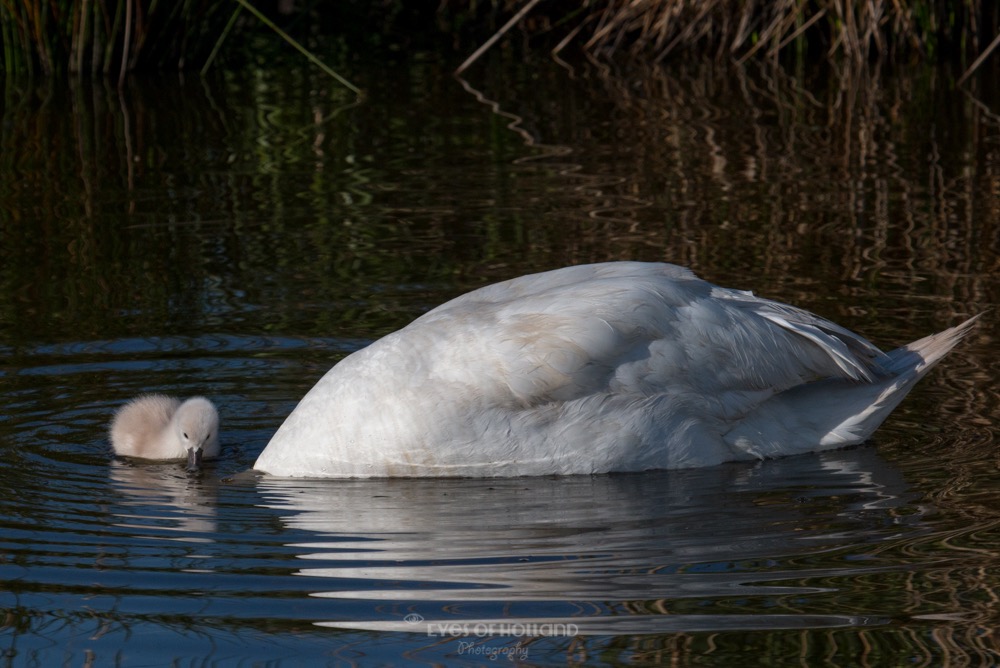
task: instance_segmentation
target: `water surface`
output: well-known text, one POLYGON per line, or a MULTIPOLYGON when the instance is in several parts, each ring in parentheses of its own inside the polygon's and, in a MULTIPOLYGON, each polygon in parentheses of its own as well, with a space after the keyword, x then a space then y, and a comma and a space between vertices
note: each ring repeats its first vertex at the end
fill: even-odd
POLYGON ((495 58, 459 82, 439 55, 422 54, 354 76, 370 93, 362 104, 317 73, 294 62, 210 76, 134 80, 124 96, 103 85, 8 84, 0 156, 0 456, 0 643, 6 665, 316 664, 441 663, 771 665, 930 665, 997 662, 1000 475, 997 469, 998 359, 993 316, 911 395, 869 445, 838 452, 691 471, 588 477, 493 480, 284 481, 249 473, 254 460, 295 402, 331 364, 452 296, 495 280, 578 262, 627 259, 678 261, 711 280, 809 307, 891 347, 955 323, 970 314, 996 308, 1000 209, 1000 106, 990 90, 956 90, 942 71, 793 79, 773 72, 681 68, 633 72, 495 58), (116 461, 107 450, 106 427, 116 406, 148 390, 214 398, 223 417, 224 457, 193 476, 177 465, 116 461))

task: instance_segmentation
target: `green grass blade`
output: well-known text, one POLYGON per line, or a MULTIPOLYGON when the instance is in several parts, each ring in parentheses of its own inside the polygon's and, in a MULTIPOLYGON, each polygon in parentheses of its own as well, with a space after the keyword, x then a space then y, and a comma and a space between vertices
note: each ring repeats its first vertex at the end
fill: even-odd
POLYGON ((239 15, 242 10, 242 6, 238 6, 232 14, 224 29, 215 44, 201 70, 200 73, 203 77, 207 73, 223 43, 227 37, 235 23, 239 15))
POLYGON ((235 0, 250 12, 259 20, 271 29, 301 53, 308 59, 319 67, 325 72, 357 95, 362 95, 362 91, 337 73, 290 36, 282 30, 254 7, 246 0, 235 0))

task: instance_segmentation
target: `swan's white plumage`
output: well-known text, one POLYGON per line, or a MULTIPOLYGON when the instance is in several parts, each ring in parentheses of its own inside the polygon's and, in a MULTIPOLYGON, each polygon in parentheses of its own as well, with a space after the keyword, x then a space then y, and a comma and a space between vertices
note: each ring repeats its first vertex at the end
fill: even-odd
POLYGON ((193 397, 182 402, 174 398, 156 394, 149 394, 133 399, 117 411, 110 427, 110 439, 115 453, 122 456, 150 459, 187 459, 191 465, 195 465, 203 458, 213 458, 218 456, 220 449, 218 438, 219 428, 219 419, 217 411, 212 402, 203 397, 193 397))
POLYGON ((437 307, 404 328, 343 359, 310 390, 279 429, 254 465, 259 470, 282 476, 340 477, 545 475, 691 467, 838 447, 865 441, 918 380, 963 337, 976 319, 886 354, 865 339, 806 311, 705 282, 688 270, 674 265, 619 262, 571 267, 518 278, 476 290, 437 307))

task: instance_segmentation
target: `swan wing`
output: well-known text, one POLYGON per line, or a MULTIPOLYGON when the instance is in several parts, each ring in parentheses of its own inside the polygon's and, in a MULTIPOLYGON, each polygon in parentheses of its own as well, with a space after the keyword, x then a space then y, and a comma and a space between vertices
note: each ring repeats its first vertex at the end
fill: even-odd
POLYGON ((745 392, 752 403, 799 384, 830 377, 869 382, 883 374, 884 354, 870 342, 829 321, 794 307, 755 297, 751 293, 720 288, 702 280, 686 269, 664 264, 616 263, 609 265, 584 265, 516 279, 474 291, 433 310, 403 330, 423 340, 434 359, 427 362, 440 377, 466 383, 484 401, 530 406, 577 399, 597 393, 652 395, 661 393, 696 394, 710 398, 722 393, 745 392), (434 337, 441 337, 441 345, 433 345, 434 337))

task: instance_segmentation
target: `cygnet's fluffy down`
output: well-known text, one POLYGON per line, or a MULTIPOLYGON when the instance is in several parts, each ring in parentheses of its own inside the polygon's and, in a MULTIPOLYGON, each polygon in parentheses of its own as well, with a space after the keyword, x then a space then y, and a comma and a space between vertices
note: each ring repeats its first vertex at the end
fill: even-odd
POLYGON ((976 318, 886 353, 862 337, 807 311, 701 280, 685 268, 667 264, 618 262, 570 267, 519 278, 479 289, 435 308, 402 329, 343 359, 308 392, 259 456, 254 468, 279 476, 374 477, 413 476, 499 476, 595 473, 704 466, 836 448, 864 442, 923 376, 969 332, 976 318))
POLYGON ((204 458, 216 458, 220 452, 219 439, 219 417, 215 406, 205 397, 192 397, 183 402, 171 397, 155 394, 150 394, 133 399, 117 411, 110 427, 110 438, 115 453, 121 456, 155 460, 186 459, 189 467, 197 467, 204 458))

